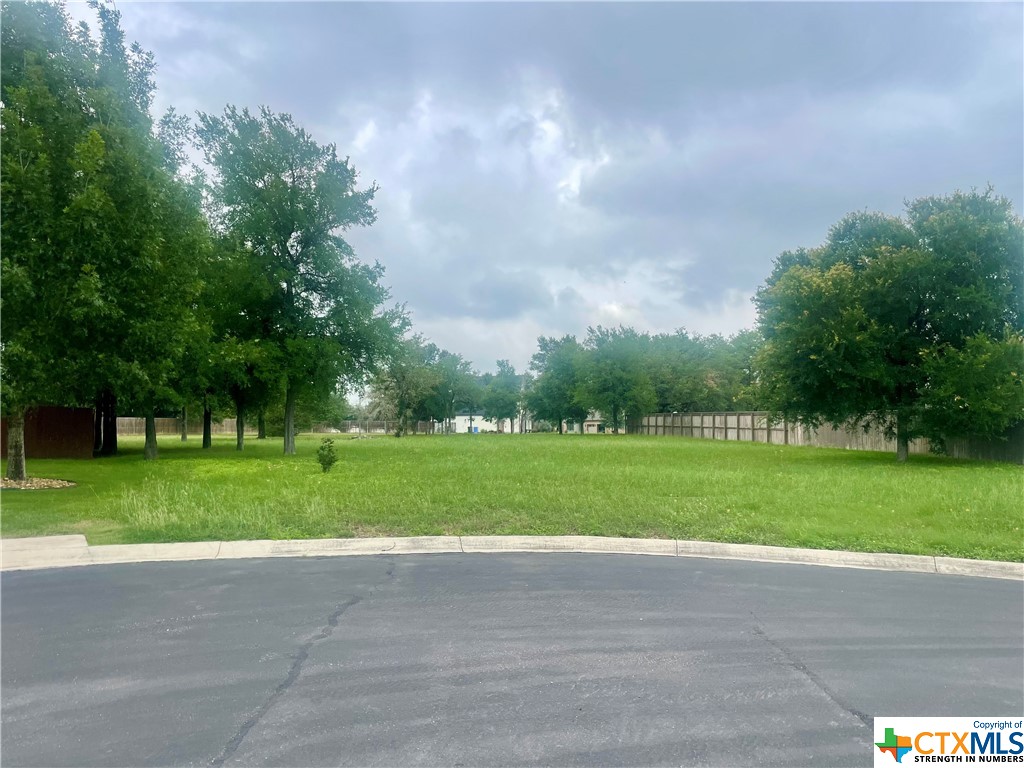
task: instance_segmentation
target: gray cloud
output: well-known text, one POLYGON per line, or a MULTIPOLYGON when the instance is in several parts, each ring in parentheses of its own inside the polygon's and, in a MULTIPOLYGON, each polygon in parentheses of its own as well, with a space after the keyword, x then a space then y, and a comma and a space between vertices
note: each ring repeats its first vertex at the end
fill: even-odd
POLYGON ((158 105, 217 112, 227 103, 289 111, 320 139, 336 141, 368 181, 380 183, 378 224, 349 234, 360 256, 384 263, 395 298, 408 304, 417 327, 434 341, 489 368, 499 356, 525 366, 538 334, 583 333, 588 324, 626 322, 647 330, 736 331, 754 319, 749 299, 780 250, 822 242, 829 225, 851 210, 869 208, 899 213, 905 199, 991 183, 1020 207, 1024 199, 1024 62, 1020 4, 647 3, 435 4, 374 3, 146 3, 122 7, 127 34, 155 52, 160 68, 158 105))

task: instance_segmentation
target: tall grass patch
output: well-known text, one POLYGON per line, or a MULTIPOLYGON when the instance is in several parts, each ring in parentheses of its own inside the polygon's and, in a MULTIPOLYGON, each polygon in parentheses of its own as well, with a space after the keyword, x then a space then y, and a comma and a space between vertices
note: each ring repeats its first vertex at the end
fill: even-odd
POLYGON ((124 439, 122 456, 88 461, 29 461, 30 474, 74 480, 77 488, 48 491, 2 491, 0 521, 4 537, 82 532, 94 543, 408 535, 569 534, 670 538, 1024 561, 1024 467, 916 455, 901 466, 888 454, 664 437, 523 435, 462 435, 452 436, 358 439, 335 436, 336 465, 325 474, 317 460, 318 436, 300 436, 296 456, 283 456, 278 441, 248 441, 244 453, 235 452, 229 439, 216 440, 212 449, 165 438, 157 462, 142 461, 142 440, 124 439))

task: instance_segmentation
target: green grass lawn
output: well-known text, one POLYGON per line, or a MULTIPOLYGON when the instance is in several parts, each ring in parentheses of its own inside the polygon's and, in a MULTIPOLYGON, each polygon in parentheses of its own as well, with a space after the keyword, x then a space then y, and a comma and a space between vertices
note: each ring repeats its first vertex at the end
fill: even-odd
POLYGON ((662 437, 623 436, 477 435, 359 439, 339 434, 334 441, 340 461, 324 475, 315 458, 320 436, 300 436, 297 456, 283 457, 280 439, 247 442, 244 453, 235 452, 232 438, 216 439, 212 448, 203 452, 196 437, 184 444, 172 436, 161 437, 159 461, 144 462, 141 439, 122 439, 120 457, 94 460, 28 460, 29 475, 74 480, 77 488, 36 491, 4 490, 0 496, 0 526, 5 537, 83 532, 91 544, 110 543, 403 535, 571 534, 670 538, 1024 561, 1024 467, 919 456, 900 466, 890 454, 662 437))

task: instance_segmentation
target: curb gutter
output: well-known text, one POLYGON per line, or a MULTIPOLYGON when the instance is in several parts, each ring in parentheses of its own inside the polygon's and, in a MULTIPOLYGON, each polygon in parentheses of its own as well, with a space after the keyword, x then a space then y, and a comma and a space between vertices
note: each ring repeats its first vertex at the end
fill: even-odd
POLYGON ((121 563, 281 557, 311 557, 390 554, 528 552, 634 554, 740 560, 1009 579, 1024 581, 1024 563, 989 561, 928 556, 822 550, 676 540, 619 538, 588 536, 444 536, 344 539, 272 540, 89 546, 83 535, 0 539, 0 570, 8 571, 121 563))

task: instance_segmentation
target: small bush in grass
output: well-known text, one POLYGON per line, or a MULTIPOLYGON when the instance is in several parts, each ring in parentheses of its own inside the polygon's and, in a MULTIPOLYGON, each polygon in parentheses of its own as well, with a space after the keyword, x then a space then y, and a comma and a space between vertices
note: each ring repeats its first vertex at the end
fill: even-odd
POLYGON ((337 456, 335 452, 333 440, 325 437, 322 441, 317 453, 317 458, 321 466, 324 473, 328 472, 337 460, 337 456))

